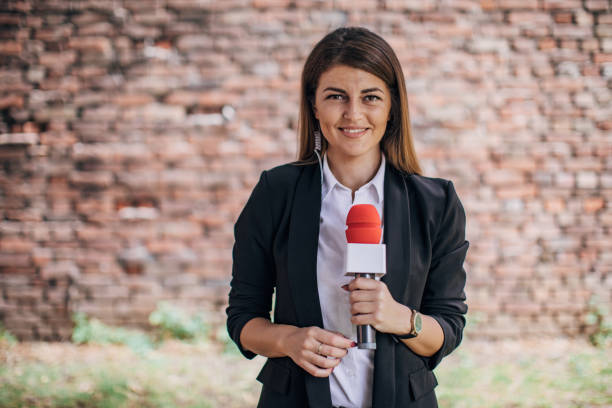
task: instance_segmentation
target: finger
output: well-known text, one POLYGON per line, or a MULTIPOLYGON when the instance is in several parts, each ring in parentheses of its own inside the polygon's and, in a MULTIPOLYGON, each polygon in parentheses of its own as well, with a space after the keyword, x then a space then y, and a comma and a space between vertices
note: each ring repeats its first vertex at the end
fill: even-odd
POLYGON ((374 313, 377 309, 377 304, 374 302, 356 302, 358 303, 353 303, 351 306, 351 314, 353 315, 374 313))
POLYGON ((309 362, 316 366, 320 368, 328 369, 329 368, 333 368, 339 364, 341 360, 340 359, 328 358, 324 356, 313 353, 312 354, 309 358, 309 362))
POLYGON ((332 357, 337 359, 341 359, 346 355, 348 351, 344 348, 340 348, 324 344, 323 344, 320 349, 320 350, 319 354, 326 357, 332 357))
POLYGON ((340 348, 349 349, 347 348, 353 347, 353 341, 347 338, 340 334, 337 334, 331 331, 321 330, 317 335, 316 339, 320 341, 320 342, 324 344, 329 345, 340 348))
POLYGON ((374 314, 368 313, 370 314, 361 314, 353 315, 351 318, 351 323, 357 325, 375 325, 376 323, 374 314))
POLYGON ((362 302, 370 302, 375 301, 380 299, 379 291, 373 290, 355 290, 349 293, 349 303, 362 302))
POLYGON ((359 277, 352 280, 349 284, 348 289, 351 291, 358 289, 374 290, 380 286, 378 285, 385 284, 380 281, 373 279, 359 277))
POLYGON ((301 365, 308 373, 316 377, 329 377, 333 369, 334 368, 328 368, 326 369, 320 368, 311 363, 307 361, 303 361, 301 365))

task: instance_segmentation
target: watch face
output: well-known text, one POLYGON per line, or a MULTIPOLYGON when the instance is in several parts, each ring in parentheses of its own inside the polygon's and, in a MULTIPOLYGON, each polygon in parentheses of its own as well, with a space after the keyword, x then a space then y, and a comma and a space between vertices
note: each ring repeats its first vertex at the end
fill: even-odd
POLYGON ((421 331, 422 327, 422 323, 421 314, 419 313, 417 313, 415 317, 414 327, 416 332, 417 333, 419 333, 421 331))

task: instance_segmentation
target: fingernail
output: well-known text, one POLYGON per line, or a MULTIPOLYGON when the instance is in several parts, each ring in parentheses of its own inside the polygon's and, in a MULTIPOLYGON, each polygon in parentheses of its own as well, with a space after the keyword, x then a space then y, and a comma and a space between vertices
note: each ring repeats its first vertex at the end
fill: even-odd
POLYGON ((346 285, 343 285, 340 287, 346 291, 350 290, 348 288, 348 284, 344 284, 346 285))
POLYGON ((356 347, 357 345, 357 343, 353 341, 351 344, 351 347, 356 347))

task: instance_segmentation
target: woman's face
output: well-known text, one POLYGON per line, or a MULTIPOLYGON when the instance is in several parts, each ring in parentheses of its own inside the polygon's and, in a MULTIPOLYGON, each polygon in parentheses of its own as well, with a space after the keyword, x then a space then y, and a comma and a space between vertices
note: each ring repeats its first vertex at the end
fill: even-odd
POLYGON ((324 72, 320 77, 315 96, 314 113, 319 122, 321 131, 328 143, 327 155, 334 160, 353 160, 359 158, 378 160, 380 153, 380 147, 379 143, 383 136, 389 119, 391 107, 391 94, 384 81, 378 77, 363 70, 343 65, 336 65, 324 72))

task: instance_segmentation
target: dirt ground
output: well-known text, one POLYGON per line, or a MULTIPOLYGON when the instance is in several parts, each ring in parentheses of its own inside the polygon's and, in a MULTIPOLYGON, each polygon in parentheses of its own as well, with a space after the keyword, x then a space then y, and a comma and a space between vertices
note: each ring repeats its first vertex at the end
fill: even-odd
MULTIPOLYGON (((138 375, 142 383, 177 384, 177 389, 192 389, 211 403, 213 407, 255 407, 261 385, 254 379, 265 360, 261 356, 250 361, 235 353, 222 353, 222 344, 210 343, 192 345, 174 341, 170 341, 148 354, 145 360, 164 362, 156 374, 149 364, 138 360, 143 358, 124 346, 75 345, 70 343, 20 343, 9 348, 0 348, 0 364, 15 367, 34 362, 51 365, 77 363, 90 367, 103 366, 112 361, 119 367, 132 366, 134 370, 141 371, 138 375)), ((571 359, 594 356, 594 348, 582 340, 558 339, 534 339, 518 341, 486 342, 467 339, 457 351, 443 360, 442 365, 448 374, 438 375, 440 382, 437 393, 444 396, 445 378, 463 372, 461 367, 472 367, 491 377, 498 375, 499 367, 518 367, 522 364, 535 362, 535 367, 548 373, 552 379, 559 372, 559 381, 566 377, 564 373, 571 359), (489 372, 487 368, 494 367, 489 372)), ((529 402, 501 406, 595 406, 599 407, 612 406, 612 382, 608 387, 609 405, 604 398, 603 403, 579 405, 560 400, 555 405, 553 396, 552 404, 533 405, 529 402)), ((610 381, 610 362, 612 358, 612 350, 604 350, 607 377, 601 381, 610 381)), ((505 388, 518 387, 519 382, 511 380, 508 384, 501 384, 505 388)), ((471 405, 458 403, 452 405, 458 407, 471 405)), ((507 375, 511 377, 516 368, 512 368, 507 375)), ((457 398, 450 390, 449 398, 457 398)), ((542 393, 536 387, 533 393, 542 393)))

